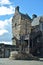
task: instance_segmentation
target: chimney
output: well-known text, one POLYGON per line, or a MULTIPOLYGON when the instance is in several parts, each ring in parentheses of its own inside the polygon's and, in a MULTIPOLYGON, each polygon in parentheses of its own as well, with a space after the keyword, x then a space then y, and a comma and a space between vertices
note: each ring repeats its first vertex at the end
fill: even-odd
POLYGON ((32 15, 32 19, 36 18, 37 16, 38 15, 34 14, 32 15))
POLYGON ((19 7, 18 5, 15 9, 15 13, 18 13, 19 11, 19 7))

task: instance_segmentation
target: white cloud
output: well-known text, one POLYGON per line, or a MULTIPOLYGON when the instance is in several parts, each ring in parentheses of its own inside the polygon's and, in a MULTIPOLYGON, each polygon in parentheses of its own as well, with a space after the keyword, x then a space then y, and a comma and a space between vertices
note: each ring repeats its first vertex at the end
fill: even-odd
POLYGON ((1 43, 5 44, 9 44, 12 45, 12 41, 8 42, 2 41, 0 43, 3 44, 1 43))
POLYGON ((3 15, 9 15, 14 13, 15 9, 12 5, 12 1, 11 3, 10 0, 0 0, 0 6, 1 4, 0 9, 0 16, 3 15), (10 4, 9 7, 3 5, 5 5, 6 4, 10 4))
POLYGON ((8 33, 8 31, 6 30, 2 30, 4 29, 0 30, 0 36, 6 33, 8 33))
POLYGON ((11 25, 12 25, 12 17, 8 20, 11 25))
POLYGON ((4 29, 4 27, 8 25, 8 21, 6 20, 2 21, 1 19, 0 22, 0 29, 4 29))
POLYGON ((12 17, 9 19, 5 19, 4 21, 0 20, 0 29, 3 29, 7 26, 12 24, 12 17))
POLYGON ((4 28, 7 27, 10 25, 11 25, 12 17, 9 19, 3 20, 5 21, 0 20, 0 33, 1 37, 4 33, 9 33, 7 32, 9 31, 4 28))
MULTIPOLYGON (((10 0, 0 0, 0 6, 1 4, 0 9, 0 16, 9 15, 14 14, 15 10, 14 6, 13 8, 11 1, 10 3, 10 0), (8 5, 10 7, 5 6, 8 5)), ((6 33, 9 33, 9 31, 7 27, 9 27, 9 30, 12 23, 11 20, 12 22, 12 16, 10 19, 0 20, 0 36, 4 37, 2 36, 6 33)), ((11 44, 11 42, 4 42, 7 40, 3 41, 0 43, 11 44)), ((1 17, 1 19, 2 19, 2 18, 1 17)), ((9 34, 9 36, 10 36, 10 35, 9 34)), ((3 39, 4 38, 2 38, 2 39, 3 39)))
POLYGON ((0 16, 3 15, 9 15, 14 13, 15 9, 14 7, 10 6, 8 7, 10 8, 3 6, 1 6, 0 9, 0 16))
POLYGON ((2 5, 6 4, 10 4, 12 3, 8 0, 0 0, 0 4, 2 5))

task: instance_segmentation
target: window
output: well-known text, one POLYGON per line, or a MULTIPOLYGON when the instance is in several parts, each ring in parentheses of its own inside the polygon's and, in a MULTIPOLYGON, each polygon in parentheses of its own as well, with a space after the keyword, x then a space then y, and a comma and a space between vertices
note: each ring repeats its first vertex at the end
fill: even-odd
POLYGON ((17 23, 15 23, 15 28, 17 25, 17 23))
POLYGON ((43 31, 43 23, 40 23, 40 30, 43 31))
POLYGON ((42 24, 42 32, 43 30, 43 22, 42 24))

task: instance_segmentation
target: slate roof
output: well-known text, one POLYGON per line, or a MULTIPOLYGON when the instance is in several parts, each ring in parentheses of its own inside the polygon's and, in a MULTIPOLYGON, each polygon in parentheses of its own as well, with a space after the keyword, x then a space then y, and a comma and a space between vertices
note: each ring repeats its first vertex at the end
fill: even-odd
POLYGON ((43 22, 43 16, 39 16, 39 17, 33 19, 32 23, 30 24, 33 26, 39 25, 40 22, 43 22))
POLYGON ((20 12, 18 13, 22 16, 21 17, 27 18, 25 19, 30 19, 31 21, 31 18, 28 14, 24 14, 20 12))

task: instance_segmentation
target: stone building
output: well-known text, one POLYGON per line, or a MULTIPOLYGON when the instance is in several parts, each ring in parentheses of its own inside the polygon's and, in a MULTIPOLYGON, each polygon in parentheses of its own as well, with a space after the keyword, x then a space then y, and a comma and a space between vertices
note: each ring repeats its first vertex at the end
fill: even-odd
POLYGON ((31 26, 33 27, 37 29, 35 30, 39 30, 43 32, 43 16, 38 16, 40 17, 35 17, 32 21, 31 26))
POLYGON ((28 50, 29 52, 30 50, 32 51, 31 49, 33 49, 33 51, 36 54, 36 53, 39 53, 40 50, 40 54, 41 54, 41 56, 43 56, 43 16, 37 17, 37 15, 34 14, 32 19, 30 18, 30 16, 28 16, 28 14, 24 14, 19 11, 19 6, 18 6, 15 8, 15 13, 12 19, 12 33, 13 33, 13 38, 12 37, 13 45, 19 46, 20 50, 22 49, 22 50, 28 50), (32 41, 30 41, 30 37, 33 39, 34 38, 33 42, 34 41, 34 45, 32 41), (31 34, 31 32, 33 28, 33 31, 32 34, 31 34), (33 36, 31 37, 30 34, 33 36), (30 42, 32 42, 32 44, 30 42), (31 45, 32 47, 30 47, 31 45), (36 52, 37 49, 37 52, 36 52), (30 49, 30 48, 32 48, 30 49), (35 48, 37 48, 35 49, 35 48), (39 49, 41 49, 39 50, 39 49))
MULTIPOLYGON (((32 22, 31 24, 32 28, 33 28, 37 31, 36 32, 40 30, 42 33, 42 39, 43 37, 43 16, 38 16, 40 17, 35 17, 32 22)), ((43 41, 42 40, 42 42, 43 42, 43 41)))
POLYGON ((13 51, 18 50, 15 45, 10 45, 2 43, 0 43, 0 58, 8 58, 10 56, 10 52, 13 51))
POLYGON ((24 14, 19 11, 19 7, 17 6, 15 9, 15 13, 12 19, 12 28, 13 38, 12 37, 13 41, 14 46, 16 43, 18 46, 19 43, 23 43, 21 44, 26 43, 24 44, 28 43, 29 43, 29 35, 31 31, 31 20, 30 16, 27 15, 29 14, 24 14))
MULTIPOLYGON (((35 33, 38 33, 36 34, 37 36, 37 42, 40 42, 38 43, 40 44, 36 43, 37 47, 39 46, 40 47, 39 52, 40 50, 39 54, 40 52, 40 56, 43 56, 43 16, 36 17, 34 16, 35 17, 32 22, 31 25, 34 30, 35 33), (40 34, 40 32, 41 32, 41 33, 40 34)), ((37 50, 38 50, 38 49, 37 48, 37 50)))

